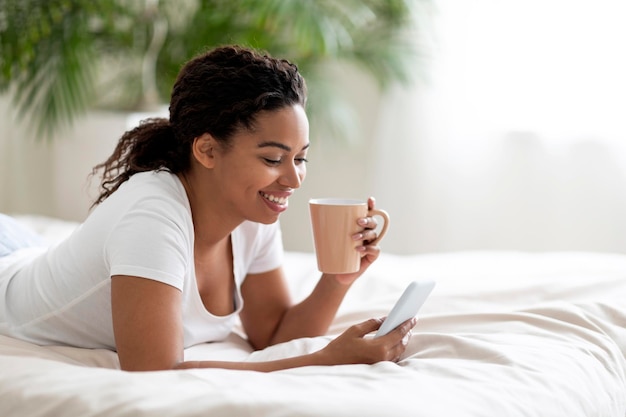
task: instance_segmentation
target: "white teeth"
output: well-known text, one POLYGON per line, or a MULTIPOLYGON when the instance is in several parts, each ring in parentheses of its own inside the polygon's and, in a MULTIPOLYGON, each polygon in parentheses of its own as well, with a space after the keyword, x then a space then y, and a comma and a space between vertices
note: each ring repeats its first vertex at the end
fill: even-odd
POLYGON ((278 197, 270 195, 265 193, 261 193, 264 198, 268 199, 268 200, 278 204, 283 205, 287 203, 287 198, 285 197, 278 197))

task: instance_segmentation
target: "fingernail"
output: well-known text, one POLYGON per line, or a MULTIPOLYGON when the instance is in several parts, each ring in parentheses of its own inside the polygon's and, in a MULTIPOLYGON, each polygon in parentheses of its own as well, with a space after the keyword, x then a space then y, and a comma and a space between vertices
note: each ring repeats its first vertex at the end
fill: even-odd
POLYGON ((359 218, 358 220, 358 224, 362 226, 366 226, 369 222, 367 218, 359 218))
POLYGON ((363 240, 364 236, 362 233, 358 233, 354 235, 353 236, 353 240, 363 240))

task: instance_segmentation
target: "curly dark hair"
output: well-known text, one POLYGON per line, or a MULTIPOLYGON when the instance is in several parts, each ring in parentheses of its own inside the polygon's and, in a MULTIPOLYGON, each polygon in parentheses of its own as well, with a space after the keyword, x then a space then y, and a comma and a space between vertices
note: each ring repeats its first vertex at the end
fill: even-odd
POLYGON ((139 126, 123 134, 110 157, 104 162, 95 166, 92 171, 91 176, 102 170, 100 193, 92 207, 104 201, 135 173, 156 170, 166 170, 176 174, 187 171, 191 164, 191 146, 196 138, 207 132, 228 147, 230 137, 241 129, 251 129, 259 112, 277 110, 287 106, 306 104, 306 84, 297 67, 285 59, 277 59, 255 50, 238 46, 223 46, 211 50, 192 59, 183 66, 172 89, 169 111, 170 118, 152 118, 142 121, 139 126))

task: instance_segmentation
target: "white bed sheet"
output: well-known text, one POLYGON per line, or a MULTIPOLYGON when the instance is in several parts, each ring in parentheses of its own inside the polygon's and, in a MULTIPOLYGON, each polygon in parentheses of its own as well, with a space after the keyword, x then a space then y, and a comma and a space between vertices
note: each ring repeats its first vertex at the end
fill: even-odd
MULTIPOLYGON (((133 373, 120 371, 116 355, 111 351, 39 346, 0 336, 0 416, 230 416, 449 416, 626 417, 626 255, 581 253, 465 252, 427 255, 399 256, 384 254, 353 287, 340 310, 328 336, 290 341, 254 353, 238 333, 224 342, 194 346, 185 352, 187 359, 266 360, 315 351, 352 324, 371 317, 384 316, 410 280, 425 278, 437 280, 438 285, 422 310, 404 359, 399 364, 389 363, 301 368, 265 374, 256 372, 213 369, 133 373)), ((286 260, 290 288, 296 300, 306 296, 318 277, 312 253, 288 253, 286 260)), ((21 218, 53 241, 73 225, 37 218, 21 218)))

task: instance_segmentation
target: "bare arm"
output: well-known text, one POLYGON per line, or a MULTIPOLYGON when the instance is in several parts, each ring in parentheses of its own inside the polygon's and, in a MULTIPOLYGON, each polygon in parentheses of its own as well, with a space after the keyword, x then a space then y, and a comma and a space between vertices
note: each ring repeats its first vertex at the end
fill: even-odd
POLYGON ((416 323, 416 319, 409 320, 385 336, 374 339, 366 339, 364 336, 380 328, 381 320, 371 319, 364 322, 354 325, 328 344, 324 349, 306 355, 266 362, 228 362, 208 361, 186 362, 180 364, 177 368, 188 368, 215 367, 231 369, 261 371, 266 372, 312 365, 325 366, 348 364, 371 364, 383 361, 398 361, 405 350, 409 332, 416 323))
POLYGON ((250 343, 257 349, 262 349, 270 345, 298 338, 319 336, 326 333, 350 285, 338 282, 333 276, 323 275, 310 295, 300 303, 292 306, 284 281, 282 267, 262 274, 249 275, 242 286, 242 295, 244 299, 244 308, 240 314, 242 322, 250 343))
MULTIPOLYGON (((299 304, 292 306, 285 284, 284 274, 281 268, 261 274, 248 275, 242 286, 242 294, 244 298, 244 308, 240 315, 250 342, 256 349, 261 349, 270 345, 302 337, 312 337, 325 334, 333 320, 340 305, 350 287, 380 255, 380 247, 366 243, 376 238, 376 222, 372 217, 359 219, 359 224, 365 229, 361 232, 351 237, 355 240, 364 240, 364 245, 357 248, 361 254, 361 263, 359 271, 348 274, 335 275, 323 274, 311 294, 299 304)), ((368 202, 370 208, 374 209, 375 201, 371 197, 368 202)))
POLYGON ((353 363, 373 363, 385 360, 398 360, 406 345, 403 339, 416 322, 411 321, 385 336, 377 339, 367 339, 362 337, 380 327, 380 321, 372 319, 351 327, 322 350, 306 355, 276 361, 262 362, 184 361, 183 330, 181 312, 182 297, 179 290, 166 284, 144 278, 125 276, 113 276, 111 295, 115 341, 122 370, 137 371, 206 367, 262 371, 270 371, 312 365, 329 365, 353 363))

